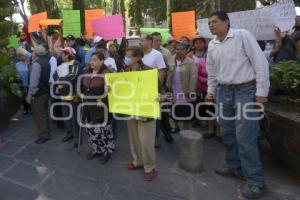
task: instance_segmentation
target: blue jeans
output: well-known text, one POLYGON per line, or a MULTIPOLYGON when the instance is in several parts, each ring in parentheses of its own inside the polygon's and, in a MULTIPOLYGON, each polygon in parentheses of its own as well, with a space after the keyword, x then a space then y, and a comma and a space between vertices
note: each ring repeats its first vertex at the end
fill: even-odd
MULTIPOLYGON (((260 187, 265 185, 265 178, 262 174, 262 169, 258 146, 258 137, 260 133, 259 121, 246 119, 246 117, 258 117, 260 113, 256 112, 247 112, 242 107, 247 103, 254 102, 256 89, 254 85, 240 89, 220 85, 217 89, 216 99, 219 109, 219 119, 221 135, 226 152, 225 158, 228 169, 232 171, 240 171, 249 184, 255 185, 260 187), (226 117, 235 117, 240 112, 242 116, 238 119, 227 119, 221 116, 221 114, 226 117), (240 111, 237 110, 240 104, 240 111), (246 116, 242 114, 246 112, 246 116)), ((247 106, 247 109, 254 109, 255 105, 247 106)))

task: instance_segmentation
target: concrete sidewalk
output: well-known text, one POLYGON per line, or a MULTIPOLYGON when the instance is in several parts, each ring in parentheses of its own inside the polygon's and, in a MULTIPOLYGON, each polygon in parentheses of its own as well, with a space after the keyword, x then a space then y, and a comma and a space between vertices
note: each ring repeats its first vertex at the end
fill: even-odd
MULTIPOLYGON (((18 113, 7 129, 0 129, 0 136, 4 145, 0 150, 0 200, 46 200, 50 199, 59 200, 169 200, 243 200, 240 189, 243 183, 236 180, 228 179, 215 175, 214 169, 223 165, 224 150, 221 144, 213 140, 205 140, 204 147, 204 171, 200 174, 187 173, 177 166, 178 154, 177 144, 169 145, 162 140, 162 147, 157 150, 157 178, 152 182, 146 182, 143 178, 143 171, 127 171, 127 163, 131 161, 126 125, 123 121, 118 123, 118 130, 117 148, 110 162, 105 165, 100 164, 99 160, 88 161, 84 158, 88 152, 86 137, 80 155, 73 147, 73 142, 67 143, 60 142, 64 135, 64 131, 53 128, 52 133, 53 139, 47 143, 42 145, 33 144, 36 138, 33 120, 31 115, 23 116, 18 113)), ((300 177, 284 166, 277 159, 270 151, 264 148, 262 152, 264 171, 267 177, 268 188, 262 199, 267 200, 300 200, 300 177)), ((178 135, 174 135, 175 140, 178 141, 178 135)))

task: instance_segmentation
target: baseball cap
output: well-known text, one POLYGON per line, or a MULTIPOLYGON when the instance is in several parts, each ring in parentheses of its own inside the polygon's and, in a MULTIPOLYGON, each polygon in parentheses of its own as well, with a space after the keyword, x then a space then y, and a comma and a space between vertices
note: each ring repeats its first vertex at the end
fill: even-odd
POLYGON ((94 38, 93 42, 96 43, 100 42, 103 38, 99 36, 98 36, 94 37, 94 38))
POLYGON ((75 40, 76 39, 73 35, 69 35, 64 39, 67 40, 75 40))
POLYGON ((74 48, 70 47, 66 47, 62 49, 62 51, 67 53, 72 56, 75 56, 76 52, 76 50, 74 48))

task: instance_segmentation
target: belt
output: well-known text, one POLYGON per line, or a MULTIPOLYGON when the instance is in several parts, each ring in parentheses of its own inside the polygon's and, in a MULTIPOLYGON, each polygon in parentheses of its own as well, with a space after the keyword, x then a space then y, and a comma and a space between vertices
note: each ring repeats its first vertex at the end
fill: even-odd
POLYGON ((237 90, 252 86, 255 86, 256 85, 256 81, 254 80, 252 80, 252 81, 244 83, 238 84, 219 84, 219 86, 224 88, 231 89, 237 89, 237 90))

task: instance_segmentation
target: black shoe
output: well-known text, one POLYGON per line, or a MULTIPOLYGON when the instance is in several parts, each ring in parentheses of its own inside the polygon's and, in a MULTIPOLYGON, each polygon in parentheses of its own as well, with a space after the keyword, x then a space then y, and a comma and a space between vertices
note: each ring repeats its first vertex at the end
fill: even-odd
POLYGON ((97 154, 91 151, 90 151, 88 155, 86 157, 87 160, 92 160, 97 157, 97 154))
POLYGON ((72 135, 66 135, 62 140, 62 142, 66 142, 74 138, 74 136, 72 135))
POLYGON ((41 144, 45 143, 49 140, 51 140, 51 137, 40 137, 34 142, 37 144, 41 144))
POLYGON ((223 169, 216 169, 215 172, 217 174, 224 177, 231 178, 237 178, 244 181, 245 179, 241 174, 240 172, 236 171, 232 171, 225 168, 221 168, 223 169))
POLYGON ((242 194, 245 198, 252 199, 259 199, 262 195, 265 188, 265 186, 261 187, 249 184, 248 182, 247 185, 246 183, 242 190, 242 194))
POLYGON ((166 143, 172 144, 174 140, 173 139, 173 138, 170 133, 166 134, 165 135, 165 140, 168 142, 166 143))
POLYGON ((204 134, 202 135, 204 139, 210 139, 216 136, 214 135, 216 134, 208 133, 206 134, 204 134))
POLYGON ((104 157, 104 154, 101 158, 100 156, 100 160, 101 164, 106 164, 110 159, 110 155, 108 152, 104 157))

